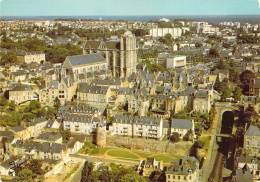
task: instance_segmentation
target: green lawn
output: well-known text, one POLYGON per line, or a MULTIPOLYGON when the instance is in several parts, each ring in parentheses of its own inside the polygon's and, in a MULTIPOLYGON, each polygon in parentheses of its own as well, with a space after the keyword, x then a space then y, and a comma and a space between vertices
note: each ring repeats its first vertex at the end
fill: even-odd
POLYGON ((90 153, 90 155, 104 155, 107 150, 112 149, 108 147, 103 148, 99 148, 97 147, 93 149, 90 153))
POLYGON ((161 160, 165 163, 169 163, 171 159, 177 158, 181 158, 181 156, 174 156, 166 155, 162 155, 158 154, 160 155, 156 155, 152 156, 158 161, 162 161, 161 160))
POLYGON ((115 150, 111 150, 107 152, 107 155, 115 157, 124 158, 136 159, 140 158, 136 155, 124 150, 116 149, 115 150))
POLYGON ((151 156, 154 154, 152 153, 144 152, 134 151, 133 152, 142 158, 146 158, 151 156))

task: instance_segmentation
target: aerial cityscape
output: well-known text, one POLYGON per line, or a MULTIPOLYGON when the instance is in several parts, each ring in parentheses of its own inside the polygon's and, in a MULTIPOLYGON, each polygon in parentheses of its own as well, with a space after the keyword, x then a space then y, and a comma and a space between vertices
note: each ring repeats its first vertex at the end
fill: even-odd
POLYGON ((166 0, 162 1, 154 0, 99 0, 0 0, 0 141, 0 182, 158 182, 260 182, 260 176, 260 2, 256 0, 166 0))

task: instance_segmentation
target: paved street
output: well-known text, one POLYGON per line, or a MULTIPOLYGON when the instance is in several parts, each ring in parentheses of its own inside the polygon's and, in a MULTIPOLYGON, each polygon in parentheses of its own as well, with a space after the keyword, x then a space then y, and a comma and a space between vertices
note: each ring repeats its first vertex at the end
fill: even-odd
POLYGON ((211 133, 209 136, 211 136, 210 145, 209 144, 208 154, 206 159, 201 170, 200 171, 200 181, 205 182, 207 182, 213 169, 218 151, 218 146, 216 142, 216 135, 218 135, 220 134, 222 118, 223 110, 224 112, 227 108, 227 104, 225 103, 220 103, 216 104, 216 114, 211 133))

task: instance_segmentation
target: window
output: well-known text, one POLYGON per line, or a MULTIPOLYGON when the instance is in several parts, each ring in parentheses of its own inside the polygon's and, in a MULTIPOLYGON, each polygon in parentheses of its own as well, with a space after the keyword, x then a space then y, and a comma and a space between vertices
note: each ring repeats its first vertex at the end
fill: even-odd
POLYGON ((170 175, 168 175, 168 179, 170 179, 170 175))

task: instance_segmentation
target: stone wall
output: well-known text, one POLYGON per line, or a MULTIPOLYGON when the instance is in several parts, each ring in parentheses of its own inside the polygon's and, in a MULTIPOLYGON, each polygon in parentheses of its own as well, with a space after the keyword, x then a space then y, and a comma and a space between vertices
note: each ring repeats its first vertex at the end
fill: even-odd
POLYGON ((189 150, 192 145, 192 142, 182 142, 174 143, 176 144, 167 141, 163 141, 151 139, 138 138, 134 138, 117 136, 107 136, 107 146, 110 147, 120 147, 122 148, 133 149, 148 152, 161 153, 165 153, 173 155, 178 155, 185 156, 189 155, 189 150))

